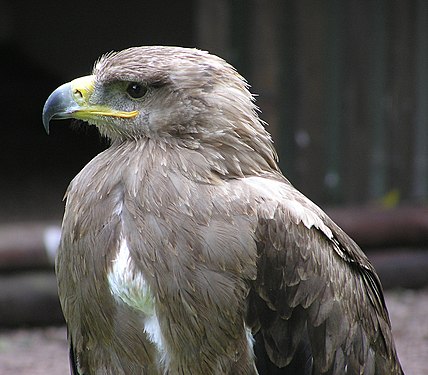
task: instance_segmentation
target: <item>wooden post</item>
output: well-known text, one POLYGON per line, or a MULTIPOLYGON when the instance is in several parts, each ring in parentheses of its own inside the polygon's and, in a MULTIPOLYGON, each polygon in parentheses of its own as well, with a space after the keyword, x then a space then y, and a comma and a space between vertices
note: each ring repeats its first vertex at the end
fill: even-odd
POLYGON ((60 234, 60 229, 58 225, 42 223, 22 223, 18 224, 11 224, 0 226, 0 271, 11 271, 27 269, 52 269, 57 248, 59 244, 60 234))

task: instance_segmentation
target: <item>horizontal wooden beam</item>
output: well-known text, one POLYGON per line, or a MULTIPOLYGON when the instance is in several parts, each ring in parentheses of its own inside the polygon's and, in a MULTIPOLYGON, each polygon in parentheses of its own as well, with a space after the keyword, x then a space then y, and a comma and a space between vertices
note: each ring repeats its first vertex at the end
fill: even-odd
POLYGON ((28 223, 17 223, 0 226, 0 272, 22 270, 49 269, 53 268, 55 256, 60 238, 60 228, 57 224, 33 222, 28 223))
POLYGON ((428 207, 401 207, 390 209, 386 209, 374 207, 351 207, 349 208, 328 209, 327 212, 333 220, 365 250, 372 248, 411 247, 428 248, 428 207))

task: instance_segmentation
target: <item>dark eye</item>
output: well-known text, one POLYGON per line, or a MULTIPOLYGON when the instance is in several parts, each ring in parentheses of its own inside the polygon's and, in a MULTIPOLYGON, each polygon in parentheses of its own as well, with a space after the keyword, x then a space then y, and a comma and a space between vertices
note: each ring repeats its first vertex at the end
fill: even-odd
POLYGON ((126 89, 126 91, 131 98, 137 99, 141 98, 145 95, 147 91, 147 87, 144 85, 136 82, 133 82, 129 83, 126 89))

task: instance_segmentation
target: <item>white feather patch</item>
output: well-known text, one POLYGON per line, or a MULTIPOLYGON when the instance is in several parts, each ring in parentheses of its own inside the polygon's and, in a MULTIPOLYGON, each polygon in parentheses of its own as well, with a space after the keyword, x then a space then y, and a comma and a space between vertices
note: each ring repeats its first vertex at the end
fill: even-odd
POLYGON ((130 257, 130 254, 126 239, 122 237, 119 243, 119 251, 108 275, 108 280, 111 292, 115 298, 119 299, 125 303, 141 311, 147 315, 153 315, 154 312, 153 299, 151 295, 149 287, 142 274, 136 271, 133 263, 130 257))
POLYGON ((153 297, 150 290, 149 286, 141 273, 136 270, 131 258, 126 238, 121 237, 119 243, 119 250, 108 275, 108 281, 111 293, 119 303, 124 303, 142 312, 143 314, 144 330, 147 334, 150 341, 156 345, 160 353, 164 355, 164 348, 162 334, 156 314, 153 297))
POLYGON ((158 350, 162 355, 163 357, 165 354, 165 350, 163 342, 163 338, 158 319, 157 318, 155 314, 145 320, 144 325, 144 330, 147 334, 151 342, 155 344, 156 345, 158 350))

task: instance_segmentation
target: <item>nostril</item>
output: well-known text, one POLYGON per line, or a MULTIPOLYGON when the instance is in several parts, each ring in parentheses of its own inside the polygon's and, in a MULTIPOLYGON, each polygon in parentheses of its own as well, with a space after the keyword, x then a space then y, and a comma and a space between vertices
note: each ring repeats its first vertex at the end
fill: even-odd
POLYGON ((70 82, 70 86, 71 90, 69 92, 75 102, 80 105, 86 105, 88 101, 94 90, 95 81, 94 80, 94 76, 84 76, 86 77, 81 77, 74 80, 70 82))
POLYGON ((79 98, 83 98, 83 95, 81 91, 77 89, 75 89, 73 95, 74 93, 74 96, 79 98))

